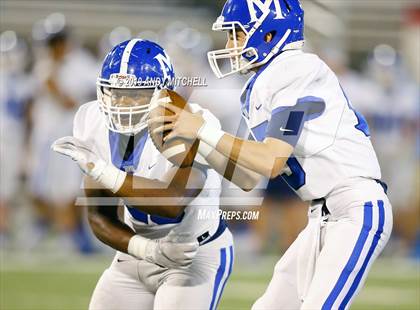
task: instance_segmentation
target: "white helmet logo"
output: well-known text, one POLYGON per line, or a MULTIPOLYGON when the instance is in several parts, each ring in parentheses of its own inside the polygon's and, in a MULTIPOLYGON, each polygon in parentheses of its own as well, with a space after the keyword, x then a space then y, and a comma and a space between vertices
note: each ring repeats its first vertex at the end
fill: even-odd
POLYGON ((158 61, 162 70, 164 76, 164 80, 168 80, 169 78, 168 72, 173 70, 171 62, 167 54, 157 54, 154 58, 158 61))
POLYGON ((282 14, 282 12, 279 0, 265 0, 267 1, 263 2, 260 0, 247 0, 248 7, 251 20, 250 21, 250 22, 254 22, 258 20, 257 15, 257 13, 255 7, 256 5, 263 13, 264 14, 269 9, 274 1, 274 5, 276 13, 276 19, 283 19, 284 17, 282 14))

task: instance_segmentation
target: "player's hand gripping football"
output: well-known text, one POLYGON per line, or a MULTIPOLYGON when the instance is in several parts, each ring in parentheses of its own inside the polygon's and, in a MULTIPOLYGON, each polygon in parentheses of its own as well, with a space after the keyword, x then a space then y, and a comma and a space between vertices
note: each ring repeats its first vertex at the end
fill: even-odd
POLYGON ((199 245, 197 241, 192 238, 189 233, 176 233, 172 230, 168 235, 162 238, 154 240, 144 238, 138 235, 134 236, 130 241, 128 248, 128 253, 132 255, 166 268, 177 268, 188 267, 197 253, 199 245))
POLYGON ((102 184, 105 188, 109 189, 115 193, 121 187, 126 176, 126 173, 118 169, 111 164, 109 164, 103 160, 95 153, 94 153, 89 145, 81 140, 71 136, 67 136, 57 139, 51 146, 52 150, 61 154, 68 156, 76 162, 84 173, 91 177, 96 181, 102 184))
POLYGON ((167 141, 174 138, 183 138, 191 140, 195 140, 198 136, 198 132, 205 122, 201 111, 196 113, 190 112, 184 109, 179 108, 172 104, 159 103, 167 109, 171 111, 176 114, 169 116, 161 116, 149 119, 149 123, 157 123, 162 125, 155 129, 153 133, 157 134, 161 132, 168 131, 172 131, 167 135, 165 136, 164 141, 167 141))

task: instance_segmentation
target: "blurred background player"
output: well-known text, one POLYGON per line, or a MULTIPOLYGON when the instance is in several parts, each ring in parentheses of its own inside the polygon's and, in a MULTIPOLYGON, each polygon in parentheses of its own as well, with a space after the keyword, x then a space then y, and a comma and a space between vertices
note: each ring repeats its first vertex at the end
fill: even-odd
MULTIPOLYGON (((74 136, 61 138, 53 143, 53 150, 71 157, 89 177, 97 181, 102 188, 89 186, 90 178, 85 181, 87 197, 122 197, 124 201, 124 221, 119 221, 117 207, 96 200, 89 208, 89 221, 93 231, 100 240, 118 251, 111 266, 102 275, 94 291, 89 309, 216 309, 233 265, 233 242, 231 234, 218 214, 220 179, 216 172, 208 168, 203 160, 190 167, 181 168, 173 165, 156 149, 147 129, 147 119, 151 105, 158 105, 156 96, 152 97, 156 89, 166 87, 173 89, 173 80, 175 76, 171 62, 165 51, 158 45, 148 40, 132 39, 116 45, 105 58, 100 75, 97 80, 98 100, 87 103, 80 108, 75 117, 73 131, 74 136), (198 205, 193 204, 195 197, 205 199, 198 205), (170 203, 163 201, 159 203, 160 198, 170 199, 170 203), (207 217, 199 216, 203 210, 207 217)), ((207 120, 218 122, 208 111, 200 110, 207 120)))
POLYGON ((18 194, 23 173, 26 168, 25 163, 27 148, 27 139, 28 111, 29 105, 33 92, 33 82, 27 72, 27 67, 29 64, 29 58, 28 47, 25 41, 17 36, 15 31, 5 31, 0 34, 0 143, 0 172, 1 176, 0 189, 0 246, 2 247, 6 245, 10 228, 11 217, 9 217, 10 207, 15 204, 15 196, 18 194))
POLYGON ((366 110, 368 120, 375 132, 373 139, 373 144, 377 150, 379 160, 385 164, 383 169, 384 179, 388 180, 389 189, 389 196, 399 216, 394 219, 396 238, 400 242, 394 247, 394 251, 400 251, 413 257, 419 257, 420 251, 419 227, 420 221, 420 208, 418 192, 415 185, 419 179, 419 170, 415 168, 418 163, 418 145, 420 116, 420 89, 410 75, 399 53, 389 45, 379 45, 374 50, 367 62, 366 74, 380 89, 381 99, 361 107, 366 110), (392 144, 393 148, 387 148, 385 144, 392 144))
POLYGON ((31 157, 30 188, 34 203, 39 215, 38 226, 41 236, 47 225, 51 224, 60 236, 59 243, 73 244, 81 252, 89 252, 93 250, 80 215, 82 209, 74 207, 74 201, 80 189, 81 180, 80 171, 71 163, 54 153, 50 152, 50 145, 57 138, 71 133, 74 114, 80 104, 89 100, 94 96, 95 90, 93 86, 98 68, 96 61, 89 53, 72 42, 69 30, 62 25, 61 27, 52 31, 45 36, 45 48, 34 66, 34 77, 36 81, 36 93, 31 113, 32 117, 31 144, 31 157))

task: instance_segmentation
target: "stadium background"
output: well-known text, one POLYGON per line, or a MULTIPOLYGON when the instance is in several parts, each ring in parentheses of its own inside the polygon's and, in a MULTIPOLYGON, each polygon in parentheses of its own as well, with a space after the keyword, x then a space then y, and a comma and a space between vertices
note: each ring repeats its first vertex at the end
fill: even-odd
MULTIPOLYGON (((226 130, 235 132, 239 114, 237 99, 243 79, 234 77, 221 82, 212 77, 205 56, 206 50, 223 47, 225 37, 211 32, 211 26, 224 1, 71 1, 0 0, 0 50, 1 54, 0 97, 1 160, 0 225, 1 258, 0 265, 0 309, 85 309, 97 279, 112 259, 113 252, 96 241, 90 241, 83 215, 61 206, 60 196, 52 201, 42 201, 32 182, 41 188, 46 178, 33 178, 38 150, 44 157, 50 150, 37 144, 36 130, 52 119, 37 117, 37 107, 46 95, 38 87, 44 83, 38 69, 44 60, 49 57, 48 46, 65 28, 74 63, 86 69, 69 75, 63 84, 82 79, 77 73, 87 77, 93 76, 93 83, 85 85, 84 102, 95 98, 94 77, 107 50, 113 45, 134 36, 156 40, 168 49, 178 75, 205 75, 209 87, 200 90, 182 89, 183 94, 212 109, 222 121, 226 130)), ((306 16, 306 50, 319 54, 337 73, 354 106, 368 119, 375 147, 381 162, 384 180, 390 187, 390 195, 394 208, 394 232, 387 248, 373 269, 366 286, 354 305, 354 309, 420 309, 419 157, 420 7, 418 1, 366 0, 302 1, 306 16)), ((237 256, 234 271, 221 302, 220 309, 247 309, 263 291, 270 278, 274 264, 305 223, 305 206, 277 180, 244 196, 233 187, 225 183, 224 196, 240 202, 235 205, 224 205, 225 209, 249 209, 261 211, 259 221, 230 221, 229 225, 234 232, 237 256), (243 205, 257 197, 264 198, 262 206, 243 205)), ((66 114, 73 114, 75 106, 65 109, 66 114)), ((71 98, 79 105, 78 98, 71 98)))

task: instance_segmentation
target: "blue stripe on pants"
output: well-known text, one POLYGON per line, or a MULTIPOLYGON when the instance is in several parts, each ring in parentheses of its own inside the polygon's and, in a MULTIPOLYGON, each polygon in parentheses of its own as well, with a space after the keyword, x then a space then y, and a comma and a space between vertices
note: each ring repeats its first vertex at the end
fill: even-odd
POLYGON ((220 251, 220 264, 216 274, 212 298, 210 306, 210 310, 214 310, 218 290, 221 281, 226 267, 226 248, 222 248, 220 251))
POLYGON ((345 308, 350 300, 354 294, 362 278, 368 264, 380 239, 381 235, 383 231, 384 223, 384 204, 382 200, 378 200, 379 215, 378 228, 373 238, 373 240, 362 266, 356 276, 354 281, 339 307, 340 310, 345 308))
POLYGON ((224 288, 230 275, 232 271, 234 254, 233 253, 233 246, 230 246, 229 248, 230 256, 229 267, 227 277, 225 279, 223 284, 219 295, 217 300, 216 307, 216 309, 220 301, 221 297, 223 293, 224 288))
POLYGON ((327 310, 331 309, 346 283, 349 277, 353 271, 357 263, 366 241, 370 231, 372 227, 372 202, 366 202, 364 206, 364 216, 363 225, 359 235, 358 239, 351 255, 338 280, 336 284, 328 297, 322 307, 322 310, 327 310))

